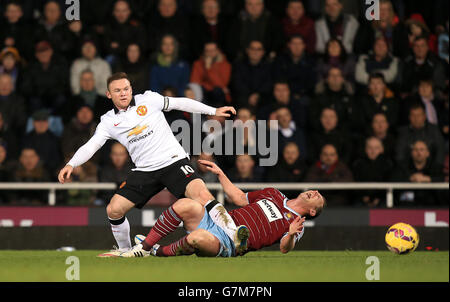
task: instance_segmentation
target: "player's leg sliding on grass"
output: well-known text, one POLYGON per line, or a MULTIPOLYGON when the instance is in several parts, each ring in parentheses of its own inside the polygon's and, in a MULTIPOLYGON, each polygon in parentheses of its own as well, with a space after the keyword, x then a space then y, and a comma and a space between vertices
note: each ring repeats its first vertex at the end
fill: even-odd
POLYGON ((162 213, 146 238, 142 243, 135 246, 132 250, 123 253, 119 256, 126 257, 137 257, 148 256, 152 253, 159 256, 165 256, 188 255, 201 251, 199 255, 206 256, 215 256, 222 254, 229 256, 234 255, 242 249, 246 248, 247 241, 249 233, 245 231, 247 227, 240 227, 239 237, 240 243, 238 248, 224 230, 215 223, 208 213, 206 208, 200 203, 187 198, 184 198, 179 200, 168 209, 162 213), (166 247, 159 248, 158 241, 174 231, 179 226, 182 221, 185 229, 189 234, 178 241, 166 247), (199 250, 199 247, 207 244, 208 248, 199 250))

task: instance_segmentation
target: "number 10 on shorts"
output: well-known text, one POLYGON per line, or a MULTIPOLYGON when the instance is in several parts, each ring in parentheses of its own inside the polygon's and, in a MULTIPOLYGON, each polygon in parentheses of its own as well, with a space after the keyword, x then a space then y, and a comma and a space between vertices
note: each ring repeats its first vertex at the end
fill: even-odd
POLYGON ((191 166, 187 165, 181 167, 180 168, 186 176, 187 177, 191 176, 195 171, 194 170, 191 166))

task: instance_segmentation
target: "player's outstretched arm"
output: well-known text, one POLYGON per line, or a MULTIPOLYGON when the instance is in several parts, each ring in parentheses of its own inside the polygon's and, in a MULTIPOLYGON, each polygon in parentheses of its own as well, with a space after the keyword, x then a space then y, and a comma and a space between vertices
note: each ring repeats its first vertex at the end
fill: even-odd
POLYGON ((296 236, 302 232, 304 226, 303 225, 305 218, 301 218, 298 215, 290 225, 288 234, 283 237, 280 242, 280 251, 283 253, 287 253, 292 250, 295 246, 296 240, 295 241, 296 236))
POLYGON ((221 169, 214 163, 210 161, 204 160, 198 160, 199 163, 206 166, 206 169, 217 175, 220 182, 225 192, 234 204, 238 206, 245 206, 249 203, 246 197, 246 194, 232 183, 221 169))
POLYGON ((203 114, 219 116, 224 117, 230 117, 232 113, 234 116, 236 113, 235 107, 227 106, 216 108, 212 107, 204 104, 198 101, 183 97, 165 97, 164 102, 163 111, 177 110, 182 111, 193 113, 199 113, 203 114))

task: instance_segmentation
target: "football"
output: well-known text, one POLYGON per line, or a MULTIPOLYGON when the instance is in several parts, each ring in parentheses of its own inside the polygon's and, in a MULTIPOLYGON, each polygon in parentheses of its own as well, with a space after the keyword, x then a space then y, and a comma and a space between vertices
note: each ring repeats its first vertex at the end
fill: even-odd
POLYGON ((385 236, 385 241, 388 249, 394 253, 399 254, 407 254, 413 252, 417 247, 419 243, 419 236, 415 229, 411 225, 404 223, 396 223, 389 228, 385 236))

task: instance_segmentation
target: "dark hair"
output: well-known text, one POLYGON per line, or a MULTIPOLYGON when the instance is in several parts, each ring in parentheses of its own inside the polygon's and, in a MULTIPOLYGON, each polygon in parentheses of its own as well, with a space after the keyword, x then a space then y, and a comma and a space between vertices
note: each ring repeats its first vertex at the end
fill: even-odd
POLYGON ((425 35, 420 35, 418 36, 414 39, 414 43, 420 40, 425 40, 425 41, 428 47, 428 37, 425 35))
POLYGON ((288 37, 288 43, 293 42, 291 41, 295 38, 298 38, 302 40, 302 42, 306 43, 305 42, 305 40, 303 36, 303 35, 296 33, 297 34, 293 34, 288 37))
POLYGON ((330 56, 328 50, 329 45, 333 42, 337 42, 340 47, 341 51, 339 58, 340 61, 343 62, 347 59, 347 53, 341 40, 336 38, 330 38, 326 44, 325 49, 325 59, 328 63, 330 59, 330 56))
POLYGON ((128 76, 125 72, 119 72, 112 74, 107 80, 107 87, 109 91, 109 86, 111 82, 116 81, 114 80, 126 79, 131 82, 128 76))
POLYGON ((425 83, 431 85, 433 87, 434 87, 434 83, 432 79, 433 78, 427 77, 423 77, 419 79, 419 85, 422 85, 420 84, 425 83))
POLYGON ((374 72, 369 75, 369 82, 373 79, 380 79, 386 84, 384 75, 382 73, 378 72, 374 72))
POLYGON ((422 109, 425 113, 426 111, 425 107, 423 103, 418 101, 416 101, 412 103, 409 108, 409 114, 412 110, 421 109, 422 109))

